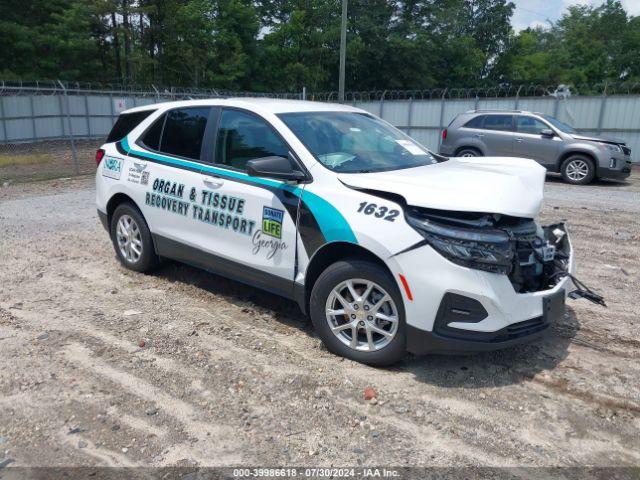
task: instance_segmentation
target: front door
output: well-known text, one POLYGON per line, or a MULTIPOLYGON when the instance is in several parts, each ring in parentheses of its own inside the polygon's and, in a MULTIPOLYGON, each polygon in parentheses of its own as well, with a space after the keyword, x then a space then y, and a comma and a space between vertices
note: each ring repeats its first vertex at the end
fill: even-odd
POLYGON ((295 193, 297 188, 276 180, 251 177, 246 173, 246 164, 248 160, 270 156, 289 156, 289 147, 265 120, 249 112, 230 108, 221 110, 215 141, 214 164, 210 167, 204 166, 202 172, 202 187, 196 189, 192 214, 198 229, 201 249, 225 260, 242 264, 236 277, 251 276, 244 280, 280 293, 290 293, 293 284, 296 255, 296 229, 299 198, 295 193))
POLYGON ((555 165, 556 158, 557 158, 561 141, 558 136, 548 137, 541 135, 541 132, 546 129, 551 129, 547 124, 533 117, 520 115, 516 116, 516 132, 513 145, 514 151, 514 156, 533 159, 547 167, 555 165))

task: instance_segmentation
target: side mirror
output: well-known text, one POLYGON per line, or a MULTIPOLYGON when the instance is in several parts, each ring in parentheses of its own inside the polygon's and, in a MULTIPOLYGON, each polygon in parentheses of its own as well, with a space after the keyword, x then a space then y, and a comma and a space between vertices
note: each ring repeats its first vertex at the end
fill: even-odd
POLYGON ((549 129, 542 129, 540 133, 542 137, 549 138, 551 138, 555 136, 555 132, 553 130, 549 129))
POLYGON ((276 156, 269 156, 248 161, 246 165, 249 176, 258 177, 264 177, 287 181, 300 181, 305 179, 306 175, 302 172, 292 168, 291 162, 288 158, 276 156))

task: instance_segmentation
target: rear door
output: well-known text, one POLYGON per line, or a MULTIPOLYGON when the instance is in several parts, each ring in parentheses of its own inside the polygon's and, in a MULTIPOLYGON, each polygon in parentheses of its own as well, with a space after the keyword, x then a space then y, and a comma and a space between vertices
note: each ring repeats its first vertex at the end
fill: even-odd
POLYGON ((515 124, 516 132, 514 137, 513 150, 514 156, 528 158, 535 160, 547 167, 554 166, 560 149, 561 140, 558 136, 546 137, 541 135, 542 130, 551 129, 549 125, 534 117, 526 115, 517 115, 515 118, 515 124))
POLYGON ((229 273, 236 279, 261 287, 282 295, 290 296, 293 285, 296 254, 296 229, 299 198, 291 191, 297 188, 277 180, 251 177, 246 172, 246 165, 249 160, 271 156, 283 156, 295 163, 287 144, 268 122, 254 113, 234 108, 223 108, 220 113, 214 144, 215 155, 213 166, 203 168, 201 181, 202 185, 198 187, 193 205, 193 217, 192 228, 196 230, 200 249, 216 256, 217 270, 229 273), (235 269, 230 262, 236 263, 235 269))
POLYGON ((489 114, 484 117, 481 131, 479 132, 481 141, 486 147, 485 156, 512 156, 513 152, 513 138, 514 134, 513 119, 513 115, 507 114, 489 114))
POLYGON ((200 241, 193 217, 195 190, 203 185, 202 167, 211 156, 210 138, 205 135, 207 125, 214 117, 215 107, 205 106, 171 109, 157 118, 130 148, 129 156, 133 163, 134 172, 129 174, 128 181, 133 183, 138 194, 136 200, 140 206, 151 231, 156 237, 156 246, 162 239, 197 247, 200 241))

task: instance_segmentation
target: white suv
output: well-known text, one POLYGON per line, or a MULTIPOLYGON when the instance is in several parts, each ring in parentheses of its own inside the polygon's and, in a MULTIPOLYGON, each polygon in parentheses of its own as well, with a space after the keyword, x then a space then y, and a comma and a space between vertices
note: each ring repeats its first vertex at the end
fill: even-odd
POLYGON ((435 155, 386 122, 355 107, 310 102, 244 98, 175 102, 135 108, 122 113, 96 157, 97 209, 104 226, 109 231, 119 260, 128 268, 145 273, 157 265, 161 257, 181 261, 294 300, 311 319, 317 332, 330 351, 374 366, 394 363, 408 351, 415 353, 489 350, 511 345, 539 336, 562 313, 574 266, 572 250, 563 223, 541 228, 534 220, 541 206, 545 169, 533 161, 507 158, 461 158, 448 160, 435 155))

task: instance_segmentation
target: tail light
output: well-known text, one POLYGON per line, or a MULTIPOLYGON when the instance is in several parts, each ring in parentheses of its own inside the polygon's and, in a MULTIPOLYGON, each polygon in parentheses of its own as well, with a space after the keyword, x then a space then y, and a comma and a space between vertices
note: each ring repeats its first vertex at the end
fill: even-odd
POLYGON ((446 128, 442 131, 442 140, 446 140, 448 132, 446 128))
POLYGON ((105 150, 101 149, 98 149, 96 152, 95 156, 96 166, 100 166, 99 165, 105 154, 105 150))

